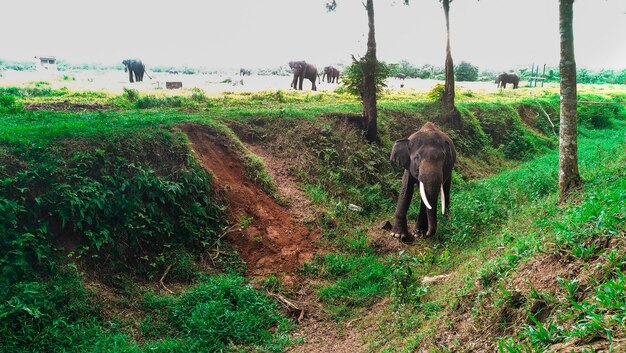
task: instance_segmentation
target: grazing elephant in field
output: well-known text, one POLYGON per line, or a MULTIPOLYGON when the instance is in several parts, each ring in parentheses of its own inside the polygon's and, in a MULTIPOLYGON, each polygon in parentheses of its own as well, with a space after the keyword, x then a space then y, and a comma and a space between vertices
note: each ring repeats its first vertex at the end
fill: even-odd
POLYGON ((447 215, 449 211, 450 199, 451 177, 456 158, 456 153, 454 144, 448 136, 437 128, 434 124, 427 122, 421 129, 405 139, 395 141, 390 159, 405 168, 402 180, 402 184, 395 213, 395 218, 391 235, 405 242, 412 242, 416 236, 433 236, 437 228, 437 200, 440 195, 442 214, 447 215), (412 200, 415 183, 419 184, 419 189, 421 200, 420 211, 415 230, 409 234, 406 215, 412 200))
POLYGON ((243 68, 241 68, 240 71, 240 75, 242 76, 246 76, 246 75, 250 76, 251 74, 251 70, 243 68))
POLYGON ((340 71, 332 66, 326 66, 328 67, 324 67, 323 72, 322 79, 321 79, 323 82, 325 77, 327 81, 329 83, 339 83, 339 79, 340 71))
POLYGON ((129 80, 132 84, 134 82, 133 75, 134 73, 134 77, 137 82, 143 82, 143 76, 145 72, 145 66, 140 59, 127 59, 122 61, 122 63, 125 67, 125 72, 129 72, 129 80))
POLYGON ((307 63, 304 61, 290 61, 289 65, 294 75, 291 85, 294 89, 302 90, 302 85, 305 78, 312 82, 312 90, 316 92, 316 79, 319 79, 319 77, 316 66, 312 64, 307 63))
POLYGON ((399 73, 395 75, 395 78, 401 80, 405 80, 406 76, 406 75, 402 73, 399 73))
POLYGON ((520 79, 519 78, 516 74, 512 73, 503 73, 499 75, 498 75, 495 81, 498 87, 506 88, 506 84, 508 83, 512 83, 514 89, 518 88, 519 83, 520 79))

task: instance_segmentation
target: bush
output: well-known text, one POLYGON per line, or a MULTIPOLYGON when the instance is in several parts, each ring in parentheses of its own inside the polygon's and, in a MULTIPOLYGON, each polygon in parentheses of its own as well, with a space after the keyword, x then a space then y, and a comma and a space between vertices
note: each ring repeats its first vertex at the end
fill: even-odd
POLYGON ((16 100, 17 99, 13 96, 8 94, 4 94, 0 93, 0 113, 14 113, 19 112, 23 110, 22 104, 16 100))
MULTIPOLYGON (((363 60, 353 62, 353 63, 345 68, 342 74, 342 81, 341 86, 345 88, 347 92, 356 96, 361 97, 363 86, 364 66, 368 64, 363 60)), ((386 87, 385 80, 392 74, 392 67, 384 62, 378 61, 375 70, 375 82, 377 95, 381 93, 383 88, 386 87)))
POLYGON ((479 73, 478 67, 464 61, 463 60, 460 64, 455 67, 456 80, 461 81, 476 81, 478 78, 478 71, 479 73))
POLYGON ((578 109, 578 118, 581 124, 585 125, 592 128, 597 128, 601 129, 608 128, 612 126, 610 119, 617 117, 620 111, 620 107, 616 104, 579 104, 578 109))

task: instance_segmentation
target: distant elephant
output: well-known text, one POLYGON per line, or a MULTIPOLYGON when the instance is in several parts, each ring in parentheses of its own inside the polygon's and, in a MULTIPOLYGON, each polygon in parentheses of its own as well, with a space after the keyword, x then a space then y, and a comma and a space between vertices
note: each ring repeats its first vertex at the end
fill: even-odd
POLYGON ((246 76, 246 75, 250 76, 251 74, 251 70, 243 68, 241 68, 240 71, 240 75, 242 76, 246 76))
POLYGON ((289 65, 294 75, 291 85, 294 89, 302 90, 302 85, 305 78, 312 82, 312 90, 316 92, 316 77, 319 81, 319 76, 315 65, 307 63, 304 61, 290 61, 289 65))
POLYGON ((129 80, 132 84, 134 82, 133 75, 134 73, 134 77, 137 82, 143 82, 143 76, 145 72, 145 66, 140 59, 127 59, 122 62, 125 67, 125 72, 129 72, 129 80))
POLYGON ((519 78, 516 74, 512 73, 502 73, 496 78, 495 82, 498 88, 499 87, 506 88, 506 84, 508 83, 512 83, 513 85, 513 89, 519 88, 518 87, 520 79, 519 78))
POLYGON ((395 141, 390 159, 405 168, 402 180, 402 184, 395 213, 395 219, 391 234, 403 241, 410 243, 418 236, 433 236, 437 228, 437 206, 438 194, 441 198, 442 214, 446 215, 449 211, 450 203, 451 176, 456 159, 456 153, 454 144, 448 136, 437 128, 434 124, 427 122, 420 130, 414 133, 409 138, 395 141), (420 211, 415 230, 411 233, 408 232, 406 215, 410 205, 416 183, 418 183, 421 201, 420 211))
POLYGON ((325 77, 327 81, 329 83, 339 83, 339 79, 340 71, 332 66, 326 66, 328 67, 324 67, 323 72, 322 79, 321 79, 323 82, 325 77))
POLYGON ((395 75, 395 78, 401 80, 405 80, 406 76, 406 75, 402 73, 399 73, 395 75))

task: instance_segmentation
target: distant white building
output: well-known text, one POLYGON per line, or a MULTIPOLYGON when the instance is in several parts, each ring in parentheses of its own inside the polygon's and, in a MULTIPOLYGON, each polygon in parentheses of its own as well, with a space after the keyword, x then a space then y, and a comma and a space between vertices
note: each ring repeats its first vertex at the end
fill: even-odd
POLYGON ((57 71, 57 60, 56 58, 52 56, 44 57, 39 57, 35 56, 35 62, 37 70, 40 70, 57 71))

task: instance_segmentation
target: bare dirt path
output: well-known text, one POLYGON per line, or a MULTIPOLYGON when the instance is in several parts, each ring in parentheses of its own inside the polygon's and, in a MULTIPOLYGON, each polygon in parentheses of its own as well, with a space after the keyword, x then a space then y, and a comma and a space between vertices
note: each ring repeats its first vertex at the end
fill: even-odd
POLYGON ((187 135, 192 144, 193 149, 201 161, 202 165, 214 175, 213 184, 224 193, 229 212, 230 224, 236 224, 242 216, 252 218, 251 224, 243 230, 230 233, 225 237, 238 249, 240 255, 248 265, 248 275, 253 276, 264 276, 272 274, 291 276, 305 262, 310 261, 319 250, 315 242, 319 237, 317 233, 311 231, 300 223, 282 206, 255 184, 246 179, 244 167, 236 152, 232 151, 208 126, 190 123, 181 125, 180 129, 187 135))

